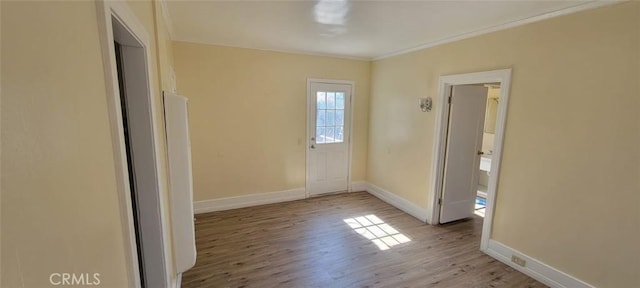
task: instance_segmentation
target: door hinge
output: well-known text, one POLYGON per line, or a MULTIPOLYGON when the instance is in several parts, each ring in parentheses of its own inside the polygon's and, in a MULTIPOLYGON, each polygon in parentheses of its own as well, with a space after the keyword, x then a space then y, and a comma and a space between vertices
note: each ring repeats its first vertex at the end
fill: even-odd
POLYGON ((442 205, 442 198, 439 198, 438 201, 438 205, 442 205))
POLYGON ((451 104, 452 100, 452 96, 449 96, 448 99, 448 103, 451 104))

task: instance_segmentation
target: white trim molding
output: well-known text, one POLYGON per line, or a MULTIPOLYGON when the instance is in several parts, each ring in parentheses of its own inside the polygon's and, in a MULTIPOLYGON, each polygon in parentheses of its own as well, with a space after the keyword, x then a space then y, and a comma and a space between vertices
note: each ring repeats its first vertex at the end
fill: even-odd
POLYGON ((154 265, 161 266, 164 275, 158 275, 159 286, 166 287, 172 286, 175 279, 172 266, 172 260, 167 215, 165 208, 166 175, 162 169, 165 156, 159 148, 162 140, 159 136, 158 121, 159 117, 156 108, 157 87, 152 66, 152 41, 147 30, 127 4, 120 1, 106 0, 96 1, 97 23, 105 75, 105 87, 107 94, 109 121, 113 143, 116 178, 119 198, 125 246, 126 267, 130 287, 140 287, 140 269, 138 261, 138 249, 136 243, 131 194, 129 186, 129 176, 124 135, 115 50, 113 43, 118 31, 114 31, 114 21, 130 36, 131 46, 143 49, 145 88, 144 92, 149 108, 149 120, 150 129, 149 134, 152 144, 149 148, 153 155, 152 163, 153 183, 147 183, 153 195, 148 195, 150 199, 158 200, 144 203, 154 206, 160 226, 154 227, 161 235, 159 241, 161 248, 157 253, 162 254, 160 263, 154 262, 154 265))
POLYGON ((523 19, 484 28, 469 32, 451 36, 428 42, 412 48, 404 49, 384 54, 373 58, 372 60, 375 61, 421 50, 445 44, 467 39, 486 34, 516 27, 532 23, 541 21, 560 16, 567 15, 587 10, 624 2, 626 0, 613 0, 611 1, 593 1, 581 4, 571 7, 523 19))
MULTIPOLYGON (((481 251, 503 263, 533 278, 550 287, 557 288, 595 288, 589 284, 510 247, 490 238, 486 247, 481 247, 481 251), (525 265, 521 266, 511 261, 513 255, 526 261, 525 265)), ((289 190, 252 194, 240 196, 200 201, 194 202, 195 212, 197 214, 241 208, 298 200, 308 198, 303 187, 289 190)), ((365 181, 351 182, 352 191, 357 192, 364 191, 424 222, 428 211, 395 194, 365 181)), ((182 275, 178 275, 178 283, 180 283, 182 275)))
MULTIPOLYGON (((103 62, 105 70, 105 86, 108 96, 108 110, 111 135, 113 141, 114 159, 121 220, 123 228, 126 264, 126 269, 129 277, 128 282, 130 287, 140 287, 140 269, 138 261, 138 253, 135 235, 135 227, 133 218, 131 193, 130 192, 128 169, 126 157, 126 148, 123 135, 124 135, 121 109, 118 86, 118 79, 113 45, 114 41, 112 18, 118 9, 120 18, 124 18, 135 25, 139 23, 132 17, 133 13, 125 5, 96 0, 96 7, 98 23, 98 32, 100 38, 103 62)), ((145 37, 143 32, 137 37, 145 37)))
MULTIPOLYGON (((314 78, 307 78, 306 93, 306 108, 305 112, 306 124, 305 128, 306 132, 305 163, 305 192, 311 191, 310 178, 310 171, 309 167, 310 159, 310 153, 309 148, 311 145, 311 138, 315 136, 310 134, 309 126, 312 120, 309 112, 315 103, 310 102, 311 88, 311 84, 314 83, 333 84, 350 85, 351 95, 349 114, 350 112, 349 121, 349 126, 348 149, 347 147, 348 154, 347 167, 348 171, 347 180, 347 192, 352 191, 351 185, 352 171, 353 139, 353 132, 355 108, 356 92, 355 88, 356 84, 355 81, 349 80, 315 78, 314 78)), ((318 194, 310 195, 308 192, 306 196, 320 196, 323 194, 318 194)))
POLYGON ((486 210, 481 239, 481 249, 486 249, 492 229, 497 187, 500 171, 505 130, 507 118, 507 110, 509 99, 510 89, 511 69, 498 70, 443 76, 439 77, 439 88, 437 96, 436 125, 435 139, 433 147, 433 158, 431 170, 431 186, 430 197, 427 207, 428 223, 435 225, 439 223, 440 207, 437 200, 441 197, 444 174, 446 139, 449 115, 449 104, 446 100, 453 86, 460 85, 490 83, 501 83, 500 100, 497 115, 491 170, 487 191, 487 199, 486 210))
MULTIPOLYGON (((204 200, 194 202, 194 210, 196 214, 235 209, 255 206, 269 204, 285 202, 309 198, 304 188, 297 188, 288 190, 271 192, 250 194, 241 196, 204 200)), ((349 192, 366 192, 403 211, 423 222, 426 221, 427 214, 426 210, 395 194, 377 186, 364 181, 358 181, 350 183, 351 189, 349 192)))
POLYGON ((418 206, 402 197, 382 188, 370 183, 364 182, 366 187, 366 191, 374 196, 395 207, 405 212, 423 222, 426 222, 427 214, 427 210, 423 208, 418 206))
MULTIPOLYGON (((527 18, 501 24, 483 28, 465 33, 450 36, 424 43, 418 46, 405 48, 372 57, 368 57, 351 56, 332 53, 322 53, 291 49, 278 49, 245 45, 239 45, 217 41, 202 41, 194 38, 176 34, 170 30, 172 40, 182 42, 235 48, 259 50, 263 51, 315 56, 336 58, 360 61, 375 61, 437 46, 479 36, 528 24, 541 21, 560 16, 567 15, 587 10, 624 2, 629 0, 606 0, 604 1, 594 1, 578 4, 575 6, 534 16, 527 18)), ((165 22, 170 22, 170 17, 167 8, 167 13, 165 22)), ((166 7, 165 0, 162 0, 160 4, 166 7)))
POLYGON ((368 62, 374 59, 370 57, 362 57, 343 55, 331 53, 314 52, 310 51, 291 49, 280 49, 265 47, 246 45, 241 45, 217 41, 203 41, 196 39, 193 37, 184 37, 178 34, 172 40, 176 42, 180 42, 214 46, 231 48, 246 49, 269 52, 279 53, 283 53, 306 56, 325 57, 358 61, 364 61, 368 62))
POLYGON ((183 273, 178 273, 176 279, 175 288, 181 288, 182 279, 183 273))
POLYGON ((194 204, 194 209, 196 214, 227 210, 276 203, 298 200, 306 198, 306 192, 304 188, 296 188, 293 189, 281 191, 262 193, 258 193, 240 196, 214 199, 209 200, 195 201, 194 204))
POLYGON ((559 288, 593 288, 593 286, 544 263, 512 248, 492 239, 488 243, 488 247, 481 250, 490 256, 511 267, 533 278, 550 287, 559 288), (511 261, 512 256, 516 256, 526 261, 525 265, 521 266, 511 261))

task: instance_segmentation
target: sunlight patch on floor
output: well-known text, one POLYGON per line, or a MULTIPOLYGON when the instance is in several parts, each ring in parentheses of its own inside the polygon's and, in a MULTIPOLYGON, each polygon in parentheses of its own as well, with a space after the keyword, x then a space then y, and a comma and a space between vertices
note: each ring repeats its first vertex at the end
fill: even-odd
POLYGON ((386 223, 374 215, 367 215, 353 218, 344 219, 344 222, 359 234, 371 241, 381 250, 387 250, 396 245, 412 241, 409 238, 395 229, 390 225, 386 223))

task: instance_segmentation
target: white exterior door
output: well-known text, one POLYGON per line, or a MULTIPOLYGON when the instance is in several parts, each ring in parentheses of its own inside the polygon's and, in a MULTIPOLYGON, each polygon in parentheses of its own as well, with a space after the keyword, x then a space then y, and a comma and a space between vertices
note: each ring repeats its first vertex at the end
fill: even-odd
POLYGON ((352 84, 346 84, 326 83, 310 81, 308 89, 308 132, 309 138, 307 142, 307 194, 312 195, 343 191, 348 191, 349 166, 350 117, 352 90, 352 84))
POLYGON ((466 85, 453 86, 451 97, 444 174, 443 189, 441 199, 440 224, 471 217, 473 214, 479 175, 479 165, 482 142, 487 96, 487 88, 482 86, 466 85))

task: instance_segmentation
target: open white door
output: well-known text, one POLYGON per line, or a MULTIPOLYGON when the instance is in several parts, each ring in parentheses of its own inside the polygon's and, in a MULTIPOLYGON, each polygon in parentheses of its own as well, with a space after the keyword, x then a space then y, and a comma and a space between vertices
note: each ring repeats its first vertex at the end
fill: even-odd
POLYGON ((487 88, 482 86, 466 85, 453 86, 450 101, 449 120, 445 159, 444 178, 441 200, 440 223, 445 223, 473 216, 479 173, 479 165, 482 142, 484 121, 487 97, 487 88))
POLYGON ((309 139, 307 147, 308 160, 307 165, 307 194, 312 195, 343 191, 348 191, 349 159, 350 120, 352 85, 348 84, 329 83, 310 81, 308 97, 308 131, 309 139))

